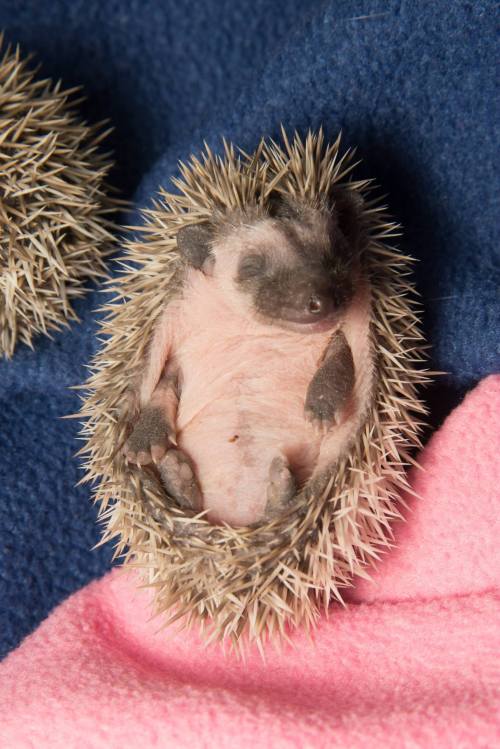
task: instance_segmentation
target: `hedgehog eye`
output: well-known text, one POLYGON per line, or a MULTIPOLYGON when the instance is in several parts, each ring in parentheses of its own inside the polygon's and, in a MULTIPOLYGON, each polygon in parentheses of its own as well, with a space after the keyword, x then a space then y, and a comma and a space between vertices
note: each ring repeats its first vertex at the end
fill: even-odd
POLYGON ((308 311, 314 315, 318 314, 322 311, 323 305, 321 298, 317 295, 312 295, 308 302, 308 311))
POLYGON ((249 254, 242 259, 239 265, 238 272, 238 280, 242 281, 250 279, 263 273, 265 267, 266 261, 264 256, 260 254, 249 254))

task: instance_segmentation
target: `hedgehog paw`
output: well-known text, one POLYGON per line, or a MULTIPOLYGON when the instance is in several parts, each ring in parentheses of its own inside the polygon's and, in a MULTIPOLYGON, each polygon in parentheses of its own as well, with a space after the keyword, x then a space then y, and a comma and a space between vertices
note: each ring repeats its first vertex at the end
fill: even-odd
POLYGON ((287 461, 283 456, 276 456, 271 463, 269 471, 269 483, 267 487, 267 500, 265 512, 266 517, 271 517, 283 510, 290 501, 295 496, 296 490, 296 484, 287 461))
POLYGON ((319 399, 318 401, 306 402, 305 413, 305 417, 311 424, 316 432, 320 435, 324 435, 341 420, 339 410, 335 409, 334 405, 323 399, 319 399))
POLYGON ((160 474, 165 488, 170 496, 176 500, 181 507, 196 510, 200 510, 202 506, 202 495, 195 474, 193 463, 186 453, 178 449, 170 449, 166 453, 159 465, 160 474))
POLYGON ((146 407, 140 414, 132 432, 123 449, 124 454, 127 460, 140 466, 159 462, 164 456, 173 437, 172 431, 161 408, 153 407, 146 407))

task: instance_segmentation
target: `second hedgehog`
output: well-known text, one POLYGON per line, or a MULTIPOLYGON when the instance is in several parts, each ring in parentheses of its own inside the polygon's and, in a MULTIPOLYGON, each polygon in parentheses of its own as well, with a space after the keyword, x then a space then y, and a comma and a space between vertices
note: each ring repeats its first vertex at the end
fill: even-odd
POLYGON ((331 467, 348 449, 371 405, 373 371, 370 341, 370 287, 360 262, 365 238, 361 221, 361 198, 347 187, 338 187, 313 201, 270 193, 265 200, 237 211, 217 212, 210 219, 181 227, 176 238, 182 262, 176 277, 177 293, 169 300, 156 327, 137 388, 138 416, 123 450, 128 460, 142 465, 156 463, 167 492, 180 506, 205 511, 210 522, 242 526, 265 520, 282 511, 303 487, 321 489, 331 467))

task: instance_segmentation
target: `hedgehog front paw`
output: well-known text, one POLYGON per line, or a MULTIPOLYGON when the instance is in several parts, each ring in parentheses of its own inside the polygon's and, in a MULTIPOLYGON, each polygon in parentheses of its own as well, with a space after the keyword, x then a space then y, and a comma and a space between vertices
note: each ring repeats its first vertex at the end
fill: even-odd
POLYGON ((123 452, 128 461, 135 463, 140 466, 148 464, 152 462, 156 463, 162 459, 171 443, 175 441, 173 431, 165 417, 163 409, 156 407, 146 407, 140 414, 131 434, 123 448, 123 452))
POLYGON ((169 449, 159 465, 160 474, 166 490, 179 504, 182 507, 195 510, 200 510, 202 506, 202 498, 201 491, 196 478, 194 466, 188 455, 179 449, 169 449))

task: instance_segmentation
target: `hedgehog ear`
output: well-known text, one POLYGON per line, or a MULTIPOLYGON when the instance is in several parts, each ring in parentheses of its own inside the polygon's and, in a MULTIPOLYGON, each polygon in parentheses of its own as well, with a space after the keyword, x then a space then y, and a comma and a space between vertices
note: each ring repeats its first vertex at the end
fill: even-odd
POLYGON ((299 217, 299 212, 296 206, 281 193, 276 190, 272 190, 270 194, 267 196, 266 205, 268 214, 271 218, 284 219, 295 219, 299 217))
POLYGON ((362 213, 364 202, 362 197, 357 192, 344 187, 334 187, 330 194, 330 198, 331 212, 338 228, 349 243, 352 248, 356 248, 359 242, 362 226, 362 213))
POLYGON ((185 226, 180 229, 177 234, 177 246, 184 259, 193 267, 199 270, 206 270, 210 265, 213 258, 211 250, 211 244, 213 237, 213 229, 208 221, 185 226))

